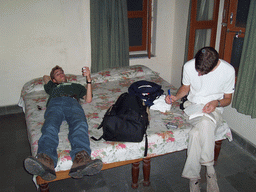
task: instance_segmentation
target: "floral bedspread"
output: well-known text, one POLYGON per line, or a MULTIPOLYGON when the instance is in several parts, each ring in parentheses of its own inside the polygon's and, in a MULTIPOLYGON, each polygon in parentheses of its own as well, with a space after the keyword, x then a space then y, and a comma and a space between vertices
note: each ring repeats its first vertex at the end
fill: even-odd
MULTIPOLYGON (((127 92, 131 83, 140 80, 148 80, 161 85, 166 94, 169 88, 173 94, 178 90, 160 77, 157 73, 142 65, 138 65, 121 68, 114 68, 110 70, 106 70, 92 74, 93 100, 91 103, 87 103, 83 100, 80 101, 87 117, 89 128, 89 135, 98 138, 103 134, 102 129, 98 130, 97 128, 101 122, 106 111, 116 100, 123 92, 127 92)), ((148 137, 148 156, 153 157, 159 155, 182 150, 187 148, 188 133, 191 129, 191 125, 187 123, 182 111, 179 108, 179 103, 173 103, 169 111, 162 112, 155 110, 150 110, 150 124, 147 131, 148 137), (166 124, 169 122, 177 123, 178 129, 167 129, 166 124)), ((44 113, 46 109, 46 103, 48 96, 43 89, 43 82, 42 77, 30 81, 25 84, 22 90, 19 106, 23 107, 25 114, 27 126, 29 142, 30 142, 32 155, 36 155, 38 147, 38 141, 41 135, 41 128, 44 122, 44 113)), ((103 140, 97 141, 91 140, 90 144, 92 152, 91 154, 92 158, 100 158, 104 163, 108 163, 143 158, 145 146, 145 140, 139 143, 125 142, 110 142, 103 140)), ((68 131, 68 124, 63 122, 60 129, 58 150, 59 160, 55 171, 70 169, 72 162, 69 154, 71 147, 67 137, 68 131)), ((232 141, 232 134, 225 120, 222 125, 218 130, 216 136, 216 140, 228 139, 232 141)), ((86 85, 86 79, 80 75, 67 75, 69 81, 81 83, 82 85, 86 85)))

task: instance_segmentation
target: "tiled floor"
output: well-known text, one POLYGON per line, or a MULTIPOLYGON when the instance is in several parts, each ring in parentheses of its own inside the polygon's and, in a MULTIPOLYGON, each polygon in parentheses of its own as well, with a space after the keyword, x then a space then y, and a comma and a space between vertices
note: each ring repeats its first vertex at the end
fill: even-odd
MULTIPOLYGON (((148 187, 143 187, 142 182, 143 178, 142 171, 140 171, 139 182, 140 180, 139 188, 135 190, 131 188, 131 165, 128 165, 103 171, 97 175, 83 178, 79 180, 69 179, 50 183, 50 192, 82 192, 86 191, 91 192, 163 192, 184 192, 189 191, 188 186, 188 180, 180 177, 186 156, 186 151, 182 151, 171 154, 151 159, 151 175, 150 180, 152 184, 148 187)), ((8 114, 0 116, 0 124, 1 128, 0 141, 1 168, 0 179, 1 183, 0 188, 0 192, 30 192, 37 191, 35 186, 32 181, 32 176, 27 173, 23 167, 23 161, 30 153, 27 137, 24 113, 8 114)), ((256 159, 241 148, 234 142, 223 141, 222 148, 216 168, 220 191, 225 192, 249 192, 256 191, 256 159)), ((205 170, 203 166, 202 170, 201 191, 206 191, 206 185, 204 176, 205 170)))

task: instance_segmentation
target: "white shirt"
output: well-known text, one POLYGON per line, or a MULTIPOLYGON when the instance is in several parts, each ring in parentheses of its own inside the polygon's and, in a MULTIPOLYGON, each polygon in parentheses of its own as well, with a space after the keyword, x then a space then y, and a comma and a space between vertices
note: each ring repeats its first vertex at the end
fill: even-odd
POLYGON ((213 100, 223 99, 224 94, 230 94, 234 92, 235 80, 235 71, 232 65, 231 65, 225 61, 220 59, 220 63, 216 69, 203 76, 199 76, 198 73, 195 68, 195 59, 193 59, 185 63, 184 67, 182 83, 187 86, 190 85, 190 91, 188 95, 188 100, 194 103, 199 104, 205 104, 213 100))

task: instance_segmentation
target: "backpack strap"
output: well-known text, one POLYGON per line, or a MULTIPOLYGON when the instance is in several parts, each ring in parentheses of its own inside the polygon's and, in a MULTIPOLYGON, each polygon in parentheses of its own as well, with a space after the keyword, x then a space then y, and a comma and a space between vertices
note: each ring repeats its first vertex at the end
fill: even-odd
MULTIPOLYGON (((148 149, 148 142, 147 133, 145 133, 145 144, 144 157, 147 157, 148 149)), ((102 139, 103 137, 103 135, 99 138, 98 139, 92 136, 91 135, 91 139, 95 140, 93 141, 98 141, 102 139)), ((100 129, 102 126, 101 125, 97 128, 100 129)))
MULTIPOLYGON (((92 136, 90 138, 94 140, 94 141, 98 141, 102 139, 103 137, 103 135, 99 138, 98 139, 92 136)), ((103 120, 100 125, 99 125, 97 129, 99 129, 103 127, 103 120)))
POLYGON ((145 146, 144 157, 148 156, 147 155, 148 149, 148 141, 147 134, 145 134, 145 146))
POLYGON ((104 137, 102 136, 99 138, 98 139, 92 136, 91 135, 91 139, 95 140, 93 141, 98 141, 102 139, 104 137))
POLYGON ((97 129, 99 129, 103 127, 103 120, 100 125, 99 125, 97 129))

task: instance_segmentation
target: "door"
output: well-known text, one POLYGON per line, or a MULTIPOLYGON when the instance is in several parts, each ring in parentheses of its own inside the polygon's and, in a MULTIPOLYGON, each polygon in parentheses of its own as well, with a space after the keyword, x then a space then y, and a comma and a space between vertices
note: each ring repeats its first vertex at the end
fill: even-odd
POLYGON ((188 49, 187 60, 189 60, 193 58, 197 51, 203 47, 208 46, 215 47, 216 36, 218 17, 219 8, 219 4, 220 0, 191 0, 191 10, 190 21, 189 38, 188 49))
POLYGON ((222 26, 221 37, 220 48, 219 52, 220 54, 220 58, 221 58, 228 62, 232 64, 236 71, 236 75, 237 75, 239 67, 241 56, 244 38, 245 31, 246 29, 246 24, 249 10, 250 0, 225 0, 223 14, 222 26))

